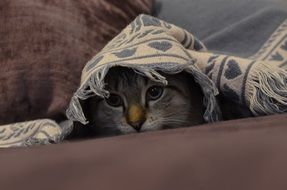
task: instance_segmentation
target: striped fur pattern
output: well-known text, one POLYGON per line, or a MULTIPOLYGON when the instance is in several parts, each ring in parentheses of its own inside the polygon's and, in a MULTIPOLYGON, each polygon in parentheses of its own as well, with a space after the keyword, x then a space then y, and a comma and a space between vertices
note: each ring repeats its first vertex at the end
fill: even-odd
POLYGON ((95 97, 88 100, 85 105, 85 114, 90 122, 89 126, 94 132, 95 136, 122 134, 151 131, 170 128, 184 127, 203 123, 203 108, 202 103, 203 97, 200 89, 189 74, 185 73, 181 73, 170 75, 162 74, 169 83, 165 86, 160 83, 151 80, 135 72, 131 69, 118 67, 115 67, 110 70, 105 79, 106 89, 110 92, 112 97, 99 99, 95 97), (152 89, 157 90, 158 94, 155 99, 150 99, 150 93, 152 89), (116 105, 108 103, 110 98, 114 98, 118 104, 116 105))

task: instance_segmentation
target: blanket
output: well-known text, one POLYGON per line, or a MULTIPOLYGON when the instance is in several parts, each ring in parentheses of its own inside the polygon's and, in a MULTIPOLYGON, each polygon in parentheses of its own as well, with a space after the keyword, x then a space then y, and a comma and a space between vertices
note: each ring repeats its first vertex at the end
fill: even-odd
POLYGON ((160 75, 159 71, 171 74, 178 73, 182 71, 186 71, 192 75, 200 86, 204 95, 204 105, 206 109, 203 117, 207 123, 221 120, 222 116, 219 106, 215 98, 219 93, 222 97, 235 103, 236 105, 246 107, 254 116, 267 115, 286 112, 287 108, 287 76, 286 67, 287 49, 286 28, 287 22, 284 22, 281 26, 257 54, 249 59, 226 55, 224 55, 208 52, 204 45, 190 33, 183 29, 153 17, 143 14, 139 16, 116 37, 111 41, 94 57, 87 63, 82 72, 81 85, 73 96, 66 114, 70 120, 80 122, 83 124, 88 124, 79 100, 83 101, 93 96, 108 97, 109 93, 104 87, 104 78, 110 68, 117 66, 129 67, 155 81, 161 83, 168 84, 164 77, 160 75), (268 56, 272 56, 274 60, 267 60, 268 56))
POLYGON ((2 125, 0 131, 0 147, 2 148, 17 147, 21 146, 23 147, 39 145, 44 145, 52 143, 59 143, 63 141, 65 137, 69 134, 73 128, 71 122, 67 121, 62 122, 59 126, 55 121, 48 119, 40 119, 36 120, 27 122, 20 122, 12 124, 2 125))
MULTIPOLYGON (((93 96, 106 97, 110 94, 104 87, 104 78, 108 71, 111 67, 120 66, 129 67, 155 81, 167 84, 167 80, 158 72, 160 71, 171 74, 185 71, 191 74, 200 85, 204 96, 204 100, 205 112, 203 116, 206 122, 213 122, 222 120, 222 115, 220 107, 216 100, 216 96, 220 94, 224 99, 233 101, 236 105, 245 107, 251 112, 253 116, 266 115, 286 112, 287 98, 286 74, 287 58, 287 21, 283 22, 261 49, 256 54, 249 58, 244 58, 233 56, 213 53, 208 51, 204 45, 197 38, 187 31, 183 29, 153 17, 146 15, 140 15, 87 63, 82 72, 81 84, 70 101, 70 105, 66 113, 68 118, 72 121, 81 122, 83 125, 88 123, 81 105, 81 101, 84 101, 93 96)), ((69 125, 63 133, 60 139, 64 139, 67 132, 72 130, 72 125, 69 125)))

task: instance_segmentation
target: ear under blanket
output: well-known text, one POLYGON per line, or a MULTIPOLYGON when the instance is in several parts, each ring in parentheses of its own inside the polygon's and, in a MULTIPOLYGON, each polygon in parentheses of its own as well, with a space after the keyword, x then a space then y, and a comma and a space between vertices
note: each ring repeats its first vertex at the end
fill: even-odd
MULTIPOLYGON (((83 112, 80 102, 85 100, 93 96, 107 97, 110 93, 104 89, 104 80, 105 76, 111 67, 120 66, 132 68, 137 72, 146 76, 152 80, 166 84, 167 82, 163 76, 159 74, 159 71, 171 74, 185 71, 193 75, 196 81, 200 85, 204 95, 205 109, 204 118, 206 122, 212 122, 220 120, 222 116, 219 106, 214 96, 220 94, 225 98, 232 101, 238 105, 248 108, 254 116, 273 114, 286 112, 287 108, 287 73, 284 69, 285 63, 283 58, 271 61, 259 55, 255 58, 243 58, 209 52, 204 45, 191 34, 183 29, 153 17, 146 15, 139 15, 136 19, 111 41, 94 57, 88 62, 82 72, 81 85, 75 93, 66 112, 69 119, 73 121, 78 121, 84 124, 88 123, 83 112)), ((283 49, 280 55, 287 58, 287 43, 285 39, 286 44, 282 44, 283 49)), ((277 34, 277 38, 279 33, 286 30, 281 29, 277 34)), ((281 40, 277 43, 283 43, 285 42, 281 40)), ((267 56, 273 52, 269 51, 267 56)), ((285 28, 284 23, 281 27, 285 28)), ((277 49, 273 47, 272 51, 277 49)))

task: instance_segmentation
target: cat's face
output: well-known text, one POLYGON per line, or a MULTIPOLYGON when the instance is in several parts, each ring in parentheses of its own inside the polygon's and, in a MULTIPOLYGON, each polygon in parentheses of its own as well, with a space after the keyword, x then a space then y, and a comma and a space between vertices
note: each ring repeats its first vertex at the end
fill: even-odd
POLYGON ((94 101, 90 101, 88 106, 89 120, 94 127, 110 130, 116 130, 123 134, 156 130, 167 128, 171 128, 187 126, 198 124, 203 122, 202 115, 202 99, 203 97, 200 90, 190 78, 186 74, 166 75, 165 76, 168 81, 168 85, 164 86, 163 84, 155 82, 128 69, 119 68, 111 69, 106 77, 106 88, 110 93, 110 98, 94 101))

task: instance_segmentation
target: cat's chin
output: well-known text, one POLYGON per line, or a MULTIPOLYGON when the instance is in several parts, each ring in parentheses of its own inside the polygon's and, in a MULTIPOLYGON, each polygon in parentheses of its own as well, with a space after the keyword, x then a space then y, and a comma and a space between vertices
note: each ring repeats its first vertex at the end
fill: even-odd
POLYGON ((134 133, 138 133, 135 129, 131 128, 123 128, 119 129, 122 135, 133 134, 134 133))
POLYGON ((163 127, 148 127, 144 126, 140 131, 136 131, 136 130, 132 128, 126 129, 128 128, 122 129, 120 130, 123 135, 131 134, 136 133, 143 133, 148 132, 155 131, 163 129, 163 127))
POLYGON ((145 126, 139 131, 142 132, 146 132, 155 131, 163 129, 163 127, 162 126, 154 127, 145 127, 145 126))

